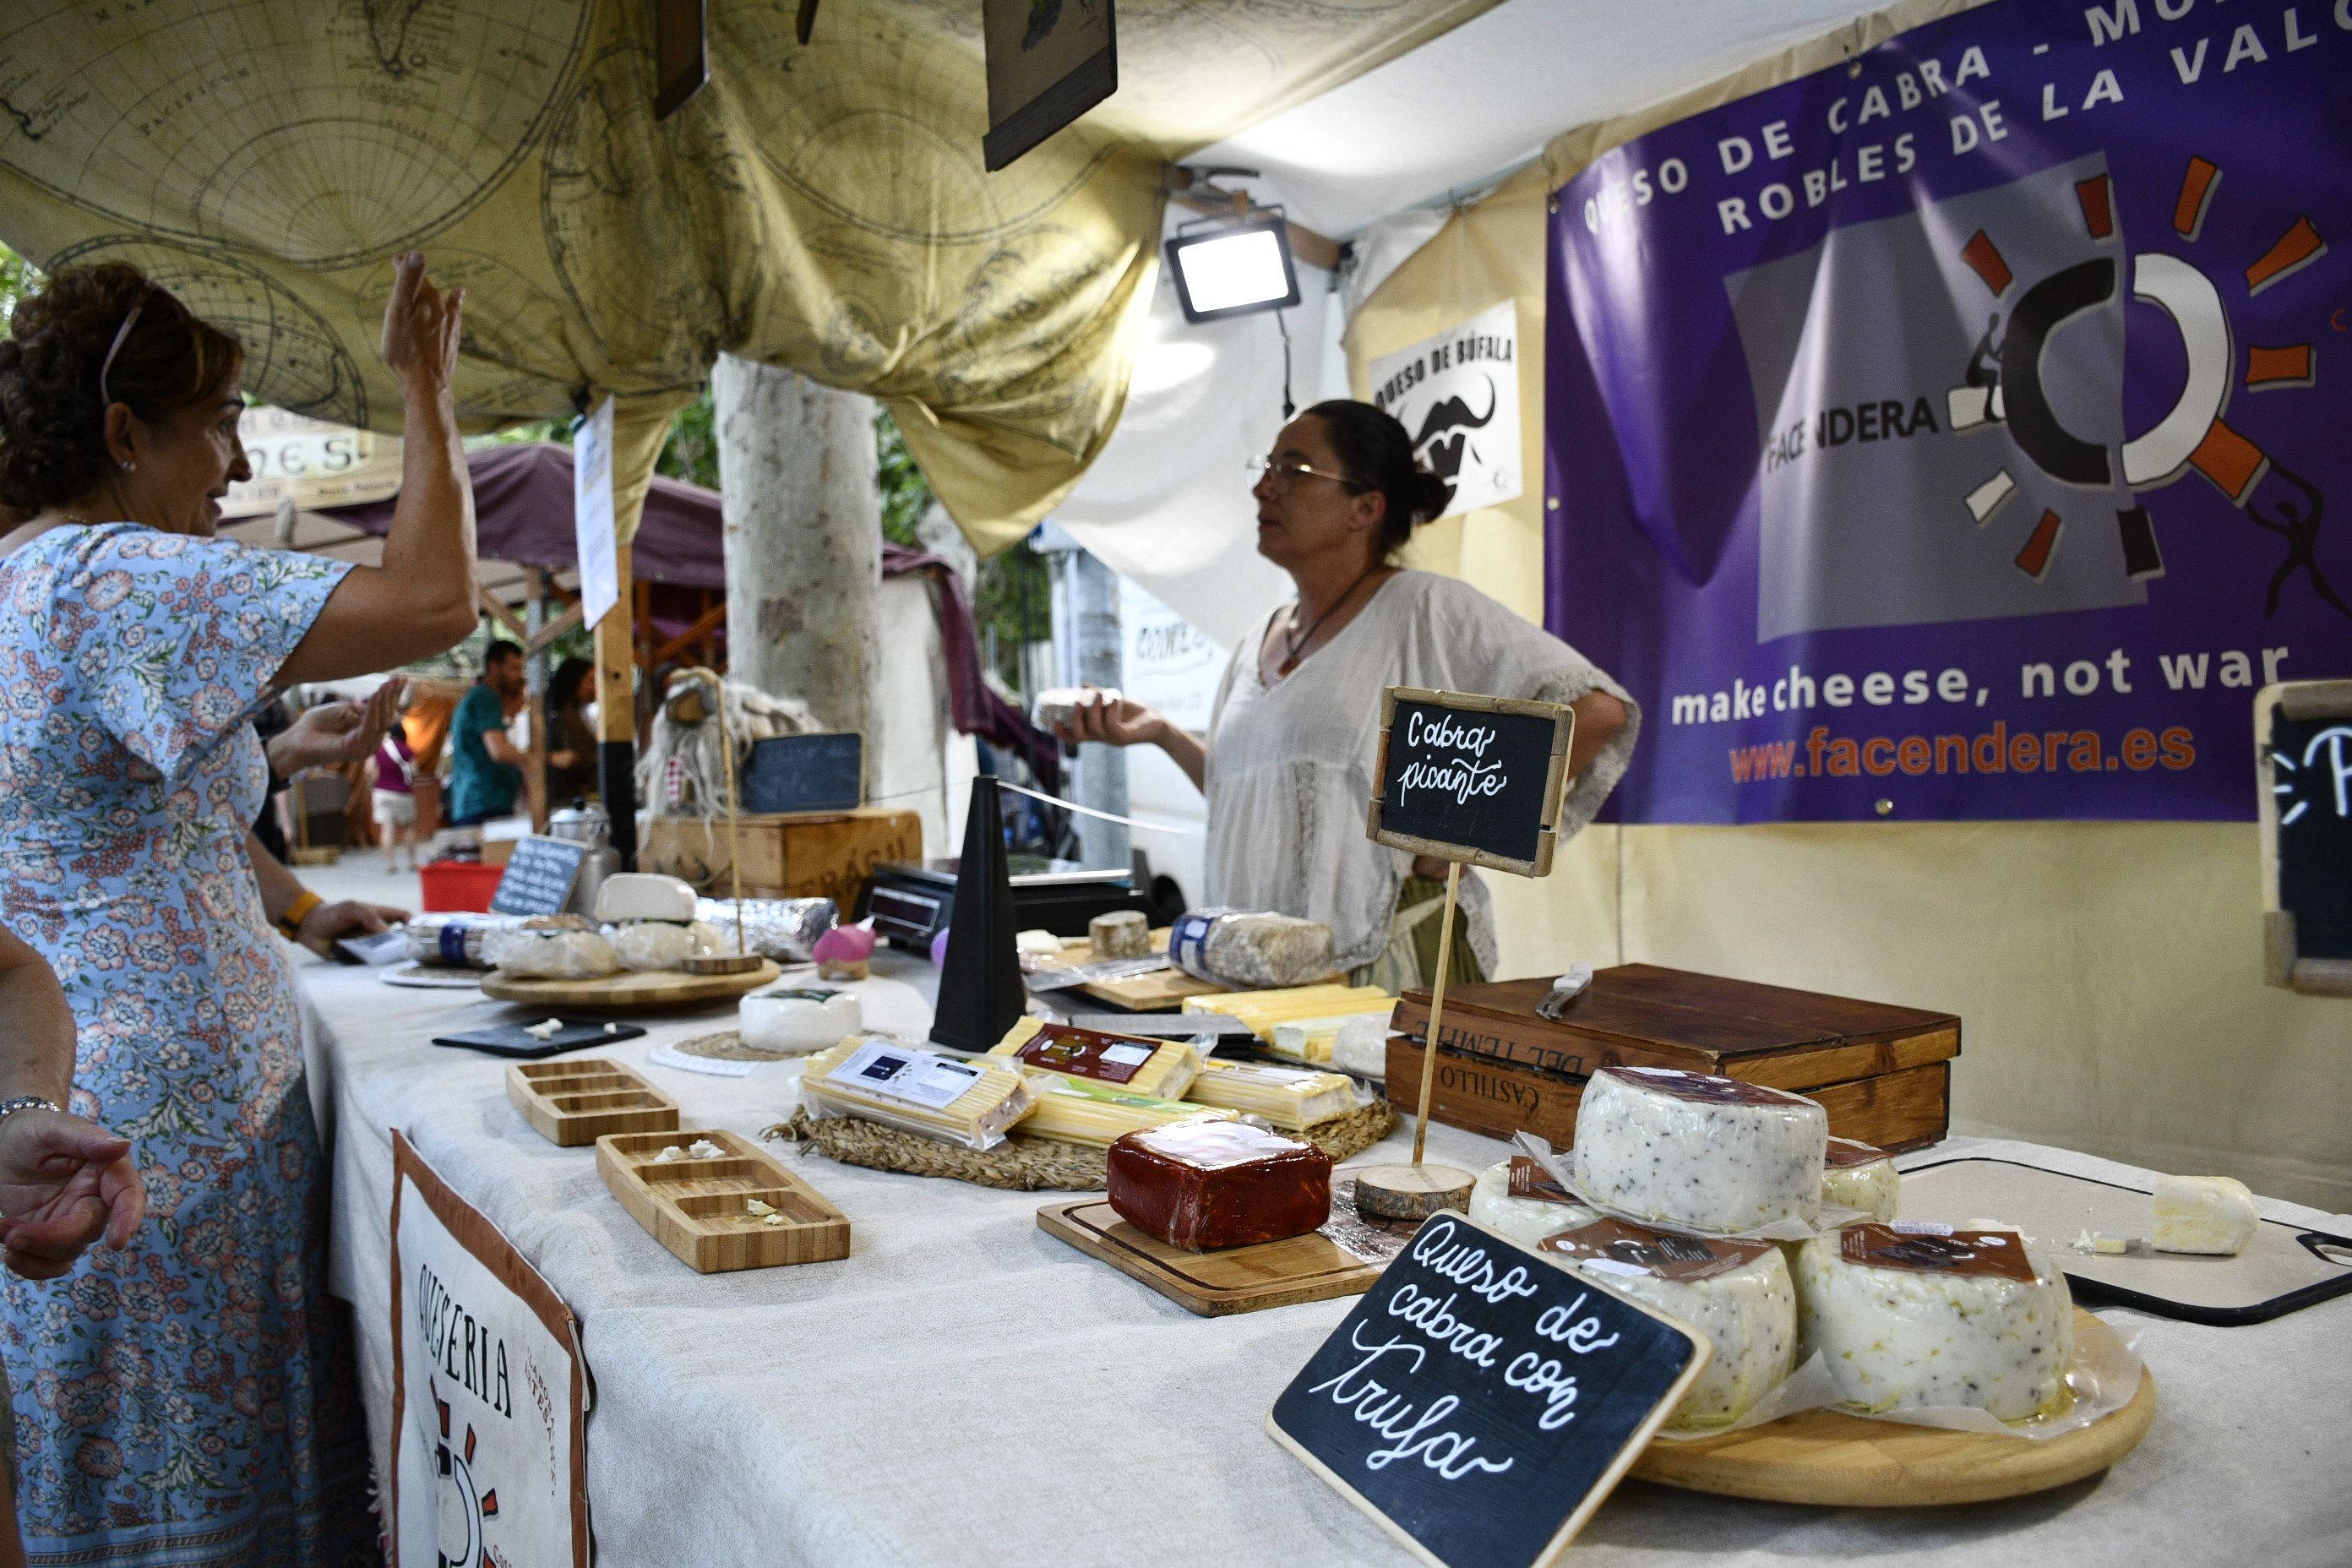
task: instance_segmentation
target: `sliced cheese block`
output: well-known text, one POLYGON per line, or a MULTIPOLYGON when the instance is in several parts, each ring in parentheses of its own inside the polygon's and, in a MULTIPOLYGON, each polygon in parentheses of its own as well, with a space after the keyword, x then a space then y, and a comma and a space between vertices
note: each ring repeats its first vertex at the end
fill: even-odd
POLYGON ((1265 1064, 1209 1059, 1186 1094, 1195 1103, 1255 1115, 1276 1128, 1297 1131, 1355 1110, 1354 1083, 1344 1075, 1265 1064))
POLYGON ((1037 1100, 1034 1110, 1020 1123, 1018 1133, 1105 1148, 1128 1132, 1161 1127, 1192 1119, 1226 1122, 1236 1119, 1234 1111, 1131 1093, 1082 1079, 1031 1073, 1031 1088, 1037 1100))
POLYGON ((1123 1092, 1170 1100, 1182 1099, 1202 1068, 1203 1055, 1191 1041, 1160 1040, 1085 1029, 1024 1016, 1017 1020, 989 1055, 1013 1060, 1024 1070, 1091 1080, 1123 1092))
POLYGON ((964 1058, 872 1037, 851 1037, 811 1058, 802 1078, 802 1100, 813 1117, 853 1117, 985 1152, 1003 1142, 1009 1129, 1034 1108, 1035 1098, 1023 1072, 995 1058, 964 1058))
POLYGON ((633 971, 648 972, 678 969, 686 958, 718 954, 721 937, 716 928, 699 921, 677 923, 664 920, 625 921, 608 929, 607 938, 621 966, 633 971))
POLYGON ((1797 1298, 1781 1247, 1770 1242, 1669 1234, 1604 1217, 1584 1226, 1553 1234, 1535 1249, 1548 1260, 1656 1308, 1706 1335, 1713 1354, 1666 1425, 1678 1429, 1703 1429, 1732 1423, 1790 1374, 1797 1363, 1800 1340, 1797 1298))
POLYGON ((826 988, 794 988, 752 993, 739 1002, 739 1034, 746 1047, 782 1054, 800 1054, 824 1049, 856 1033, 862 1026, 862 1008, 858 997, 849 991, 826 988))
POLYGON ((2249 1188, 2231 1178, 2159 1175, 2153 1195, 2154 1226, 2152 1244, 2157 1251, 2189 1254, 2235 1256, 2251 1242, 2261 1221, 2249 1188))
POLYGON ((1593 1074, 1579 1105, 1574 1145, 1579 1185, 1594 1202, 1663 1224, 1719 1233, 1748 1231, 1788 1219, 1818 1222, 1827 1133, 1826 1113, 1818 1103, 1796 1095, 1732 1079, 1664 1068, 1611 1067, 1593 1074))
POLYGON ((2072 1358, 2072 1301, 2064 1276, 2053 1263, 2033 1255, 2015 1230, 1863 1224, 1813 1238, 1799 1247, 1795 1270, 1804 1354, 1818 1351, 1849 1404, 1868 1413, 1935 1406, 1976 1406, 2003 1420, 2021 1420, 2057 1407, 2065 1395, 2064 1377, 2072 1358))
POLYGON ((1883 1223, 1894 1220, 1898 1215, 1901 1178, 1889 1154, 1855 1140, 1829 1138, 1822 1183, 1822 1204, 1859 1211, 1870 1219, 1883 1223))
POLYGON ((595 918, 604 922, 643 921, 690 921, 697 916, 697 894, 689 885, 677 878, 646 873, 616 873, 606 878, 598 890, 595 918))
POLYGON ((1601 1217, 1597 1211, 1569 1199, 1532 1161, 1521 1154, 1487 1167, 1475 1176, 1468 1211, 1471 1220, 1520 1245, 1532 1247, 1547 1237, 1590 1224, 1601 1217), (1513 1192, 1513 1166, 1522 1168, 1518 1194, 1513 1192), (1519 1195, 1547 1190, 1558 1196, 1519 1195))

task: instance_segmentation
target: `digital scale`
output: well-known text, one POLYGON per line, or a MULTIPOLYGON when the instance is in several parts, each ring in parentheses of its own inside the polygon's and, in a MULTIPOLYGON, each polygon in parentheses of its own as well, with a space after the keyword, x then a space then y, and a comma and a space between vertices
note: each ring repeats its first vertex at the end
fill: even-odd
MULTIPOLYGON (((1094 916, 1116 910, 1134 910, 1156 920, 1149 899, 1134 887, 1131 873, 1122 869, 1084 868, 1074 862, 1033 856, 1008 857, 1015 930, 1043 929, 1066 937, 1084 937, 1094 916)), ((934 936, 948 925, 953 904, 959 860, 951 858, 916 863, 884 863, 875 867, 852 919, 873 918, 875 934, 900 948, 928 953, 934 936)))

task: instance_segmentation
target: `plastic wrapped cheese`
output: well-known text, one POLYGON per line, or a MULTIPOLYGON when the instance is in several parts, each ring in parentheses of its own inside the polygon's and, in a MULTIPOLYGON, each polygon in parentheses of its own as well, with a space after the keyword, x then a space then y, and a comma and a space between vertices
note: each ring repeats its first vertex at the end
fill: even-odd
POLYGON ((2063 1401, 2073 1349, 2072 1303, 2064 1276, 2051 1261, 2033 1255, 2015 1230, 1898 1224, 1859 1224, 1806 1241, 1799 1250, 1795 1268, 1804 1354, 1818 1351, 1849 1405, 1872 1414, 1907 1408, 1966 1406, 1984 1409, 1999 1419, 2016 1422, 2054 1408, 2063 1401))
POLYGON ((2160 1252, 2232 1256, 2243 1250, 2255 1235, 2260 1220, 2250 1189, 2232 1178, 2159 1175, 2152 1197, 2154 1249, 2160 1252))
POLYGON ((1385 1080, 1390 1017, 1376 1014, 1352 1016, 1343 1020, 1332 1038, 1330 1065, 1341 1071, 1379 1081, 1385 1080))
POLYGON ((1186 912, 1172 927, 1169 951, 1171 961, 1185 972, 1213 983, 1247 989, 1297 986, 1331 973, 1335 951, 1333 934, 1328 926, 1279 913, 1215 907, 1186 912))
POLYGON ((1235 1112, 1123 1091, 1097 1082, 1053 1074, 1030 1073, 1030 1087, 1037 1103, 1017 1129, 1020 1134, 1106 1148, 1127 1133, 1195 1119, 1217 1121, 1234 1121, 1235 1112))
POLYGON ((630 971, 651 972, 679 969, 686 958, 714 955, 721 952, 720 934, 716 928, 699 921, 678 922, 664 920, 628 920, 607 928, 606 937, 620 964, 630 971))
POLYGON ((1873 1146, 1852 1140, 1832 1137, 1828 1140, 1821 1193, 1824 1205, 1854 1210, 1879 1223, 1892 1222, 1898 1215, 1901 1177, 1889 1155, 1873 1146))
POLYGON ((1193 1102, 1253 1114, 1279 1129, 1298 1131, 1356 1109, 1354 1084, 1344 1075, 1265 1064, 1211 1059, 1206 1063, 1186 1095, 1193 1102))
POLYGON ((1553 1233, 1536 1248, 1539 1256, 1656 1308, 1706 1335, 1713 1354, 1666 1425, 1683 1431, 1717 1426, 1735 1421, 1795 1370, 1800 1342, 1797 1299, 1782 1250, 1777 1244, 1743 1238, 1690 1237, 1602 1217, 1585 1226, 1553 1233))
POLYGON ((1532 1158, 1516 1154, 1480 1172, 1475 1180, 1468 1213, 1471 1220, 1507 1238, 1530 1247, 1550 1235, 1591 1224, 1601 1217, 1597 1211, 1573 1201, 1532 1158))
POLYGON ((856 994, 831 988, 785 988, 746 994, 739 1003, 739 1036, 746 1047, 782 1054, 802 1054, 824 1049, 856 1033, 862 1026, 862 1006, 856 994))
POLYGON ((853 1037, 810 1058, 802 1080, 802 1101, 813 1118, 852 1117, 984 1151, 1002 1143, 1009 1129, 1033 1110, 1036 1100, 1022 1072, 992 1058, 969 1059, 871 1037, 853 1037))
POLYGON ((1152 1131, 1129 1133, 1111 1145, 1107 1163, 1107 1196, 1114 1211, 1141 1230, 1175 1247, 1196 1252, 1287 1238, 1317 1229, 1329 1218, 1331 1158, 1316 1145, 1237 1121, 1186 1121, 1152 1131))
POLYGON ((1046 1072, 1091 1080, 1128 1093, 1171 1100, 1181 1099, 1201 1072, 1203 1058, 1201 1048, 1189 1041, 1161 1040, 1100 1032, 1024 1016, 1018 1018, 989 1055, 1013 1059, 1024 1071, 1046 1072))
POLYGON ((1578 1186, 1593 1202, 1646 1220, 1707 1232, 1746 1232, 1793 1219, 1809 1226, 1819 1220, 1827 1133, 1826 1113, 1818 1103, 1787 1092, 1731 1079, 1665 1068, 1612 1067, 1594 1072, 1579 1104, 1574 1147, 1578 1186))
POLYGON ((488 933, 481 951, 492 966, 509 977, 573 979, 602 977, 617 972, 621 965, 608 941, 574 917, 543 917, 512 929, 488 933))

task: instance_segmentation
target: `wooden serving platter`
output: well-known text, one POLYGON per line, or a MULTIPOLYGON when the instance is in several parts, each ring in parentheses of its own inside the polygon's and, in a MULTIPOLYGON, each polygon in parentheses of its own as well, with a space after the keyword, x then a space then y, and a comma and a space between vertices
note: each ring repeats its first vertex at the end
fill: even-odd
MULTIPOLYGON (((1632 1468, 1633 1477, 1679 1488, 1756 1500, 1841 1507, 1906 1507, 1973 1503, 2040 1492, 2104 1471, 2137 1446, 2155 1417, 2156 1395, 2152 1376, 2143 1368, 2137 1393, 2125 1407, 2082 1429, 2042 1441, 1904 1425, 1814 1410, 1717 1437, 1683 1441, 1653 1441, 1632 1468)), ((2115 1339, 2114 1331, 2090 1313, 2074 1310, 2077 1344, 2095 1338, 2115 1339)))
POLYGON ((551 1142, 563 1147, 584 1146, 609 1133, 672 1131, 680 1124, 677 1105, 632 1069, 604 1058, 512 1063, 506 1072, 507 1095, 529 1125, 551 1142))
POLYGON ((835 1260, 849 1255, 850 1222, 814 1188, 742 1135, 723 1130, 677 1131, 608 1134, 596 1139, 597 1166, 608 1188, 658 1242, 699 1273, 835 1260), (666 1145, 688 1146, 705 1138, 728 1151, 722 1158, 660 1163, 656 1158, 666 1145), (759 1199, 783 1215, 784 1224, 771 1226, 746 1207, 750 1199, 759 1199))
MULTIPOLYGON (((1176 1248, 1138 1229, 1117 1215, 1107 1199, 1097 1196, 1047 1205, 1036 1212, 1040 1228, 1088 1256, 1106 1262, 1199 1316, 1223 1316, 1366 1292, 1386 1268, 1346 1250, 1320 1231, 1283 1240, 1200 1254, 1176 1248)), ((1353 1214, 1352 1184, 1334 1183, 1334 1219, 1364 1227, 1353 1214)), ((1400 1249, 1415 1226, 1383 1226, 1400 1249)))
POLYGON ((740 996, 777 981, 782 971, 772 960, 762 960, 758 969, 739 974, 698 975, 672 971, 633 972, 593 979, 514 979, 493 970, 480 978, 480 990, 494 999, 551 1009, 629 1010, 672 1007, 740 996))

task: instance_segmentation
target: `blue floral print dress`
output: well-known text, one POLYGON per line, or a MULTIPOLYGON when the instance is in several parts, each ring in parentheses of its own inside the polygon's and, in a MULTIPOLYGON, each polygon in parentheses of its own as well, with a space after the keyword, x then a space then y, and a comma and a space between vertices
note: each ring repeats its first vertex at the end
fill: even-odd
POLYGON ((79 1028, 73 1109, 131 1138, 150 1196, 150 1217, 127 1252, 92 1251, 69 1277, 47 1284, 0 1275, 0 1342, 12 1377, 23 1530, 32 1563, 337 1565, 374 1553, 363 1436, 347 1329, 326 1288, 327 1174, 308 1099, 291 977, 265 914, 246 841, 267 784, 267 761, 249 721, 348 565, 113 522, 52 529, 0 563, 0 916, 58 972, 79 1028))

